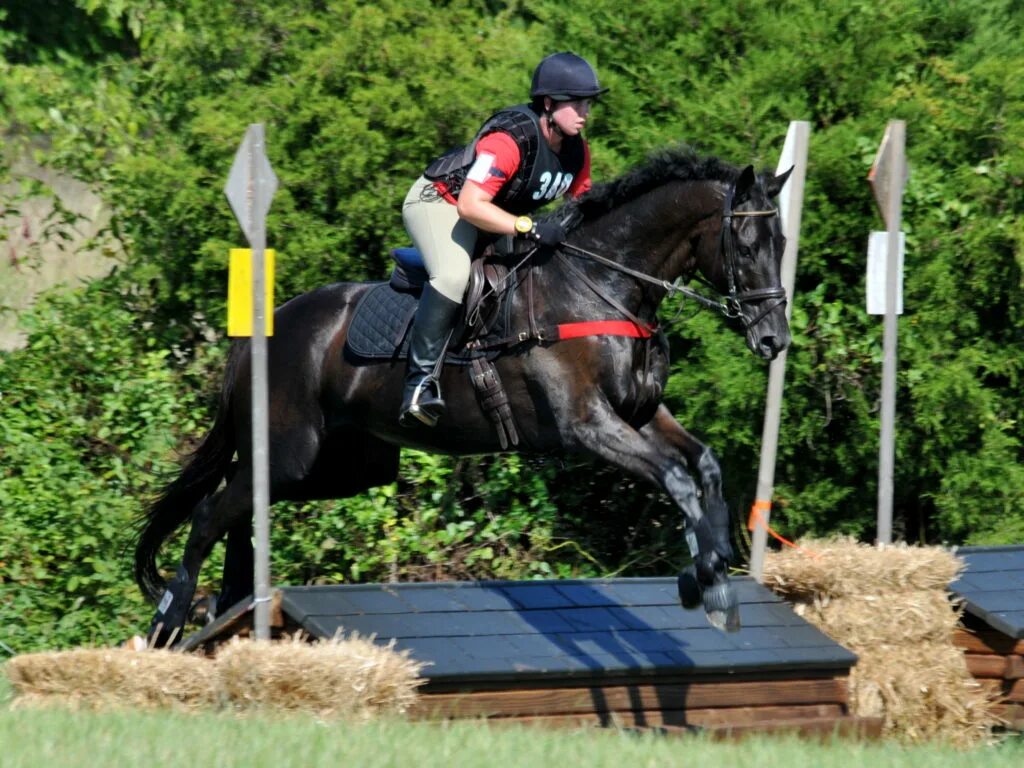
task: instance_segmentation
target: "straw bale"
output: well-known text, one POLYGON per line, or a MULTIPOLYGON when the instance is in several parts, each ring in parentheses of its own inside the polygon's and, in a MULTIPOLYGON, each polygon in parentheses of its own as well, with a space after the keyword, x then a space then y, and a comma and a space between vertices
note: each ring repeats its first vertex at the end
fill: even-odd
POLYGON ((843 638, 842 642, 850 647, 868 648, 883 644, 915 644, 925 642, 947 642, 958 623, 961 610, 953 604, 944 592, 937 590, 909 590, 904 592, 881 592, 877 594, 849 595, 838 597, 817 595, 809 602, 795 605, 796 612, 834 638, 843 638))
POLYGON ((213 657, 160 650, 88 649, 19 655, 3 667, 15 693, 13 707, 59 706, 72 709, 148 709, 165 708, 188 711, 228 708, 238 712, 260 709, 309 712, 324 717, 342 717, 365 720, 374 716, 405 713, 415 699, 421 664, 390 648, 359 638, 308 644, 299 636, 281 642, 265 643, 235 640, 213 657))
POLYGON ((236 709, 268 709, 311 712, 323 717, 342 717, 352 719, 367 719, 376 715, 403 714, 414 702, 417 688, 422 682, 418 675, 422 665, 390 646, 384 647, 359 637, 308 644, 296 637, 290 642, 267 644, 236 640, 218 652, 215 661, 222 690, 236 709))
POLYGON ((994 698, 968 673, 962 653, 948 643, 928 642, 911 645, 881 645, 871 648, 854 648, 860 660, 850 674, 850 710, 857 716, 882 716, 884 720, 883 733, 905 743, 915 744, 939 741, 957 747, 969 747, 987 739, 999 720, 994 711, 994 698))
POLYGON ((7 663, 5 670, 16 695, 15 706, 36 706, 45 703, 57 703, 75 708, 168 708, 189 710, 214 706, 219 699, 213 666, 202 658, 165 651, 134 652, 121 649, 96 648, 17 655, 7 663))
POLYGON ((962 649, 953 646, 953 634, 963 608, 950 600, 947 588, 964 567, 962 561, 949 551, 938 547, 912 547, 905 544, 876 547, 847 538, 801 541, 797 549, 767 555, 764 567, 765 584, 794 603, 795 611, 859 657, 850 675, 850 707, 855 716, 883 716, 883 734, 906 743, 940 741, 955 747, 966 747, 988 738, 999 719, 995 713, 996 699, 969 674, 962 649))
POLYGON ((805 599, 816 594, 837 597, 910 590, 946 589, 963 568, 963 561, 947 550, 937 547, 916 547, 901 543, 878 547, 860 543, 849 537, 819 540, 807 539, 799 541, 800 549, 789 549, 766 556, 763 570, 765 584, 781 595, 793 599, 805 599))

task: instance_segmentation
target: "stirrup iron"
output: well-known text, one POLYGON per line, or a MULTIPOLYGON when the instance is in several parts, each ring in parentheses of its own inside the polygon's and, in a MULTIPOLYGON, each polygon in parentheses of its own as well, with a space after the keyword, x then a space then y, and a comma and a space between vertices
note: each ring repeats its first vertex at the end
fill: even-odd
POLYGON ((414 419, 429 427, 434 427, 445 410, 445 403, 441 391, 439 380, 432 376, 426 376, 415 387, 409 406, 400 416, 400 423, 404 426, 414 426, 410 419, 414 419), (423 393, 428 391, 429 385, 433 385, 437 393, 437 398, 430 403, 426 408, 421 407, 420 400, 423 393))

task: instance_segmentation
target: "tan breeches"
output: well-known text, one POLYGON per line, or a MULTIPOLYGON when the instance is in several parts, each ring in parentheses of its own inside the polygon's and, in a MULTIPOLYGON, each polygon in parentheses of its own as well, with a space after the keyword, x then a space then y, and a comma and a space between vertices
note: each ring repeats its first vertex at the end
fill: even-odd
POLYGON ((437 195, 432 188, 432 182, 421 176, 412 186, 404 201, 402 211, 403 223, 415 246, 421 253, 432 287, 447 298, 458 303, 462 302, 470 272, 470 263, 478 232, 473 225, 459 217, 456 207, 437 195))

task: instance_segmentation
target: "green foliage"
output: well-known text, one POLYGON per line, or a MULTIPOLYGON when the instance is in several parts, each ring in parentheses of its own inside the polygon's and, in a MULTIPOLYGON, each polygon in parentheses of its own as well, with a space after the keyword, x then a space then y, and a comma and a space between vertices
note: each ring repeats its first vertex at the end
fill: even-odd
MULTIPOLYGON (((140 607, 115 552, 147 492, 149 470, 170 468, 169 446, 201 434, 220 373, 227 250, 241 239, 222 194, 224 179, 247 123, 266 122, 270 158, 281 182, 267 225, 278 255, 277 296, 282 300, 326 282, 381 277, 388 247, 405 243, 398 208, 407 186, 434 155, 467 139, 490 110, 525 99, 532 67, 545 52, 570 49, 589 57, 612 90, 595 109, 588 130, 598 180, 623 172, 655 148, 682 140, 738 164, 773 167, 790 119, 811 120, 812 134, 773 521, 784 536, 844 532, 871 539, 875 515, 882 322, 863 311, 866 233, 881 226, 865 178, 888 119, 907 120, 911 176, 903 204, 908 243, 904 315, 900 322, 895 529, 909 541, 1002 543, 1024 537, 1021 372, 1023 354, 1024 60, 1019 2, 971 0, 676 2, 657 0, 623 9, 620 2, 343 0, 205 2, 152 0, 12 2, 0 10, 0 106, 10 118, 4 142, 16 152, 45 135, 38 159, 92 183, 115 209, 109 234, 123 245, 123 264, 114 276, 82 297, 49 300, 27 320, 34 328, 29 348, 0 357, 4 441, 0 445, 0 610, 7 635, 64 643, 100 636, 105 621, 138 622, 140 607), (30 23, 56 14, 68 22, 63 28, 30 23), (36 391, 60 406, 42 409, 36 391)), ((665 573, 682 559, 678 514, 659 493, 602 466, 518 458, 454 459, 407 453, 399 482, 353 500, 275 507, 275 575, 283 581, 665 573)), ((728 501, 744 518, 755 488, 766 370, 719 319, 686 307, 670 334, 674 362, 666 400, 683 424, 710 444, 722 461, 728 501)))
POLYGON ((545 481, 553 477, 550 467, 537 465, 531 473, 526 460, 516 455, 502 462, 486 456, 454 460, 409 450, 405 455, 399 482, 357 497, 323 505, 275 507, 274 571, 286 582, 329 581, 433 580, 447 578, 516 578, 530 575, 565 576, 596 573, 592 557, 579 549, 552 561, 548 554, 565 546, 554 542, 559 517, 545 481))
POLYGON ((105 58, 112 51, 129 54, 134 50, 133 41, 138 35, 143 4, 127 0, 7 0, 0 12, 0 49, 8 60, 24 63, 35 63, 75 59, 95 60, 105 58))
POLYGON ((110 642, 122 639, 137 625, 141 599, 128 579, 123 550, 141 499, 150 489, 154 473, 170 471, 175 459, 172 449, 174 438, 194 433, 200 426, 189 415, 195 396, 179 391, 180 381, 166 363, 169 352, 135 331, 136 317, 122 295, 108 294, 100 283, 81 293, 65 296, 54 295, 39 303, 24 321, 30 336, 26 348, 0 357, 0 540, 0 642, 18 651, 86 640, 110 642))

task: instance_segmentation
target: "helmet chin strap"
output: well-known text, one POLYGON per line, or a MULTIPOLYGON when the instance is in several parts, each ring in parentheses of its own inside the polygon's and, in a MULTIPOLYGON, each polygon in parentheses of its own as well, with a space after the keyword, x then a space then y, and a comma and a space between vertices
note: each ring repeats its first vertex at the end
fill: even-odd
POLYGON ((553 112, 549 110, 546 114, 549 127, 550 130, 563 138, 566 136, 564 132, 553 118, 553 112))
POLYGON ((544 115, 548 124, 549 130, 556 134, 563 139, 566 138, 566 134, 555 121, 553 116, 554 110, 554 106, 557 102, 549 97, 546 97, 550 99, 552 106, 551 108, 545 108, 544 115))

